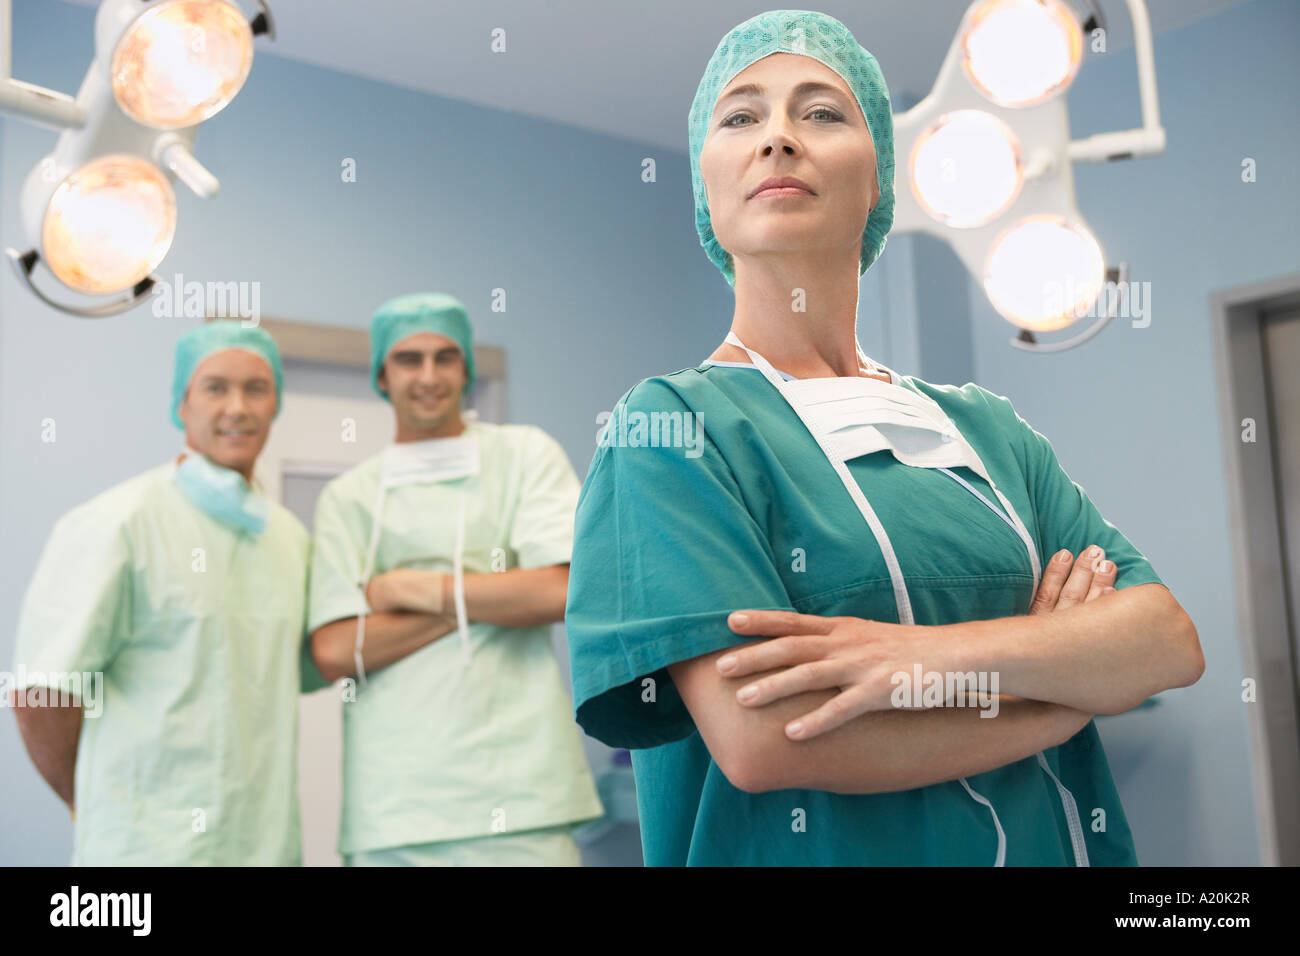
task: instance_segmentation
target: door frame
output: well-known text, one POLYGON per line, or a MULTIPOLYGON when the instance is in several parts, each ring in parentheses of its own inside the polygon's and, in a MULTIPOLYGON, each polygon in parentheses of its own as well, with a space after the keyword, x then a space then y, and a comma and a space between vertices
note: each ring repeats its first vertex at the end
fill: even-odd
POLYGON ((1300 272, 1213 292, 1209 301, 1225 471, 1228 529, 1235 581, 1236 618, 1245 675, 1256 680, 1256 699, 1248 709, 1251 738, 1251 770, 1256 806, 1262 865, 1300 866, 1300 722, 1297 718, 1297 666, 1288 613, 1285 551, 1281 533, 1273 448, 1267 440, 1249 443, 1241 441, 1242 419, 1254 418, 1257 437, 1271 435, 1262 327, 1268 313, 1300 306, 1300 272))

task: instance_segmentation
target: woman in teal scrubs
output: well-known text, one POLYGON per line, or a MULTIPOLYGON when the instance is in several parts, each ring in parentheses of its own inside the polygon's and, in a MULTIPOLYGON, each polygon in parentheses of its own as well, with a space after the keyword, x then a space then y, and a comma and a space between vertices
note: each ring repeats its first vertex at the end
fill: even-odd
POLYGON ((707 68, 690 113, 690 148, 700 242, 735 290, 736 307, 728 340, 701 366, 642 381, 619 399, 587 476, 578 508, 566 620, 578 723, 594 738, 632 750, 647 865, 1133 865, 1137 854, 1091 715, 1121 712, 1160 690, 1193 682, 1204 667, 1194 626, 1144 558, 1062 470, 1048 441, 1020 418, 1008 400, 972 384, 957 388, 897 374, 862 355, 855 332, 858 280, 883 249, 893 210, 892 122, 887 90, 876 62, 841 23, 821 14, 776 10, 751 19, 724 36, 707 68), (1001 679, 982 696, 948 695, 949 706, 927 708, 892 696, 915 665, 917 675, 967 673, 1001 679), (737 696, 757 678, 757 694, 737 696))

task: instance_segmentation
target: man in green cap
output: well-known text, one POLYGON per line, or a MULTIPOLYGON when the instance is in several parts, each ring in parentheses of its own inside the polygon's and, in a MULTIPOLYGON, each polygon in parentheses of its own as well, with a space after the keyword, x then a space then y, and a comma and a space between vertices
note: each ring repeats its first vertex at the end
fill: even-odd
POLYGON ((563 449, 539 427, 481 423, 460 405, 475 375, 472 331, 464 307, 450 295, 417 293, 392 299, 377 310, 371 325, 372 385, 394 407, 395 443, 328 484, 317 503, 308 622, 315 659, 325 677, 354 679, 356 696, 344 706, 344 784, 340 849, 348 865, 579 865, 572 825, 602 814, 550 641, 551 624, 563 620, 578 482, 563 449))
POLYGON ((128 480, 66 513, 55 525, 23 602, 17 636, 14 701, 20 732, 38 770, 74 814, 75 865, 297 865, 302 857, 297 787, 297 720, 299 691, 325 686, 310 661, 304 634, 309 534, 288 510, 263 496, 253 485, 253 468, 281 404, 282 370, 277 346, 266 332, 226 319, 206 324, 179 339, 170 417, 185 432, 185 448, 177 458, 128 480))

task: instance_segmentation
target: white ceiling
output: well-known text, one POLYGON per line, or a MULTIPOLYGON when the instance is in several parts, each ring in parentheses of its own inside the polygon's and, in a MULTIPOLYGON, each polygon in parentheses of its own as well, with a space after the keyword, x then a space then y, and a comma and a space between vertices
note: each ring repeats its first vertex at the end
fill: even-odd
MULTIPOLYGON (((525 0, 449 3, 421 0, 268 0, 278 28, 274 44, 259 39, 258 50, 430 93, 684 151, 687 113, 702 71, 722 34, 751 15, 781 4, 717 0, 525 0), (506 53, 490 53, 491 31, 505 29, 506 53)), ((812 5, 844 22, 879 61, 896 102, 914 102, 929 89, 969 0, 862 0, 812 5)), ((1246 0, 1146 0, 1156 35, 1237 5, 1246 0)), ((1118 0, 1098 0, 1109 23, 1108 50, 1114 54, 1130 49, 1131 34, 1126 5, 1118 0)), ((98 0, 65 0, 84 6, 98 6, 98 0)), ((235 0, 248 11, 253 0, 235 0)), ((1089 0, 1074 0, 1081 9, 1089 0)))

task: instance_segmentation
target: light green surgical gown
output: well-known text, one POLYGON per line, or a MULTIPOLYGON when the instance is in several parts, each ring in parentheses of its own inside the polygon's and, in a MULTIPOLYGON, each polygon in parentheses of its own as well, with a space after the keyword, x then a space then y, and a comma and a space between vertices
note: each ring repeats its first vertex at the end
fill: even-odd
POLYGON ((298 865, 301 855, 296 756, 299 692, 325 685, 308 657, 304 635, 309 536, 298 519, 274 502, 265 529, 259 536, 212 519, 189 501, 174 480, 176 464, 168 463, 121 483, 68 512, 55 525, 22 605, 14 670, 26 669, 25 686, 71 686, 58 673, 102 672, 102 714, 83 716, 75 773, 75 865, 298 865))
MULTIPOLYGON (((583 488, 577 518, 566 620, 578 722, 592 737, 632 750, 646 864, 650 865, 993 865, 999 842, 991 813, 954 781, 901 792, 855 796, 803 789, 750 794, 732 786, 713 760, 669 676, 666 665, 739 644, 726 615, 743 607, 899 622, 889 574, 876 540, 828 461, 784 397, 753 367, 706 366, 643 381, 619 401, 629 430, 597 450, 583 488), (698 458, 681 447, 634 447, 636 412, 700 415, 707 439, 698 458), (654 680, 654 702, 646 697, 646 678, 654 680)), ((1026 547, 1011 526, 949 475, 900 463, 886 451, 853 459, 848 466, 888 533, 903 572, 918 626, 1023 615, 1033 595, 1032 569, 1026 547)), ((953 420, 1024 522, 1044 563, 1056 550, 1099 544, 1118 568, 1117 589, 1160 582, 1147 560, 1097 509, 1060 467, 1049 441, 1020 418, 1008 400, 975 385, 938 386, 908 377, 953 420)), ((1071 840, 1057 787, 1032 757, 967 779, 974 790, 990 800, 1006 833, 1006 865, 1074 865, 1071 840)), ((1091 722, 1065 744, 1045 752, 1051 768, 1076 799, 1091 865, 1136 864, 1134 845, 1095 725, 1091 722)), ((952 469, 994 503, 990 486, 966 467, 952 469)))
MULTIPOLYGON (((511 628, 471 620, 468 630, 473 653, 465 670, 456 631, 371 674, 344 708, 344 788, 339 851, 345 855, 392 847, 461 839, 581 822, 603 814, 550 640, 551 627, 511 628)), ((466 497, 464 568, 466 575, 568 563, 579 483, 562 448, 538 427, 472 422, 467 430, 480 444, 480 472, 476 476, 438 483, 401 485, 387 491, 373 575, 398 568, 451 572, 462 490, 466 497)), ((359 582, 370 537, 383 457, 377 454, 328 484, 320 496, 314 521, 309 630, 368 611, 359 582)))

